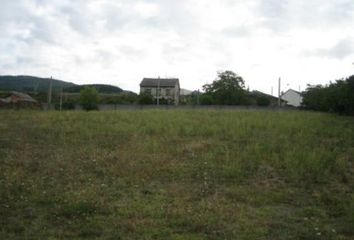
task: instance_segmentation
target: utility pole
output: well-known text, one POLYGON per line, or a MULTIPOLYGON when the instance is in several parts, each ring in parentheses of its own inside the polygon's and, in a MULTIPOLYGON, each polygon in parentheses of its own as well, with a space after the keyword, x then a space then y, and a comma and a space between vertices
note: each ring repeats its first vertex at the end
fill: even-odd
POLYGON ((157 105, 159 105, 160 91, 160 77, 158 77, 158 81, 157 96, 157 105))
POLYGON ((48 95, 48 110, 52 109, 51 108, 52 94, 52 76, 51 76, 49 84, 48 95))
POLYGON ((35 94, 37 94, 38 86, 39 86, 39 82, 40 81, 36 80, 34 82, 33 90, 35 94))
POLYGON ((273 85, 271 88, 271 94, 273 97, 273 85))
POLYGON ((61 88, 60 101, 60 111, 62 111, 62 107, 63 97, 63 87, 61 88))
POLYGON ((278 105, 280 108, 281 104, 281 79, 279 76, 278 85, 278 105))

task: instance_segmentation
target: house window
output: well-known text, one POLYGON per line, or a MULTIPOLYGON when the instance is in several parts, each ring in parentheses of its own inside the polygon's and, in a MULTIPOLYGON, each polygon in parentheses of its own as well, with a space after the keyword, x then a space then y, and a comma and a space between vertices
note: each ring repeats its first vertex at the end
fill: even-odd
POLYGON ((166 89, 166 96, 171 96, 171 89, 166 89))
POLYGON ((145 91, 145 94, 147 94, 151 95, 151 90, 152 89, 149 88, 145 89, 144 93, 145 91))

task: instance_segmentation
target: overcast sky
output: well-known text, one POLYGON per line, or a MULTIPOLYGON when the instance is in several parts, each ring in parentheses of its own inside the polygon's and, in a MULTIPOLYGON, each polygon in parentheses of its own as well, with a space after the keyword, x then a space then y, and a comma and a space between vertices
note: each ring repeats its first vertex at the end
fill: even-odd
POLYGON ((298 90, 300 85, 302 90, 309 84, 324 83, 354 74, 354 0, 348 0, 140 0, 0 0, 0 75, 31 75, 43 77, 49 76, 79 84, 90 83, 98 83, 113 84, 128 90, 139 92, 139 84, 143 77, 179 77, 182 89, 197 89, 215 79, 217 70, 231 70, 242 76, 248 87, 270 93, 272 85, 276 95, 277 79, 280 75, 283 80, 283 91, 290 87, 298 90))

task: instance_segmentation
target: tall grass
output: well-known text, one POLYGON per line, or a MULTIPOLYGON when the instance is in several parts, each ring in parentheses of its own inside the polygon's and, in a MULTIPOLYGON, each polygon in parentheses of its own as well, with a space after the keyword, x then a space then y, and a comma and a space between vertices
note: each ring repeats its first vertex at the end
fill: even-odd
POLYGON ((86 238, 109 239, 312 239, 320 237, 324 239, 352 239, 354 235, 353 226, 353 189, 354 119, 325 114, 304 112, 238 111, 154 111, 89 112, 50 112, 0 111, 0 239, 81 239, 86 238))

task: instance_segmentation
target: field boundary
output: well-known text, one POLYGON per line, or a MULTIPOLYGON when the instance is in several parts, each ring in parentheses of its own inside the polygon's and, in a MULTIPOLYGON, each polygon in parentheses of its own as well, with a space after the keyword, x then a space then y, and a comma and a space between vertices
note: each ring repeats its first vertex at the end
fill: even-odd
MULTIPOLYGON (((258 110, 277 111, 281 111, 298 110, 297 108, 287 107, 276 107, 272 106, 268 107, 250 106, 243 106, 221 105, 176 105, 178 106, 172 105, 149 105, 117 104, 98 104, 98 110, 103 111, 136 110, 258 110)), ((78 104, 75 105, 75 110, 79 111, 83 110, 82 106, 78 104)))

